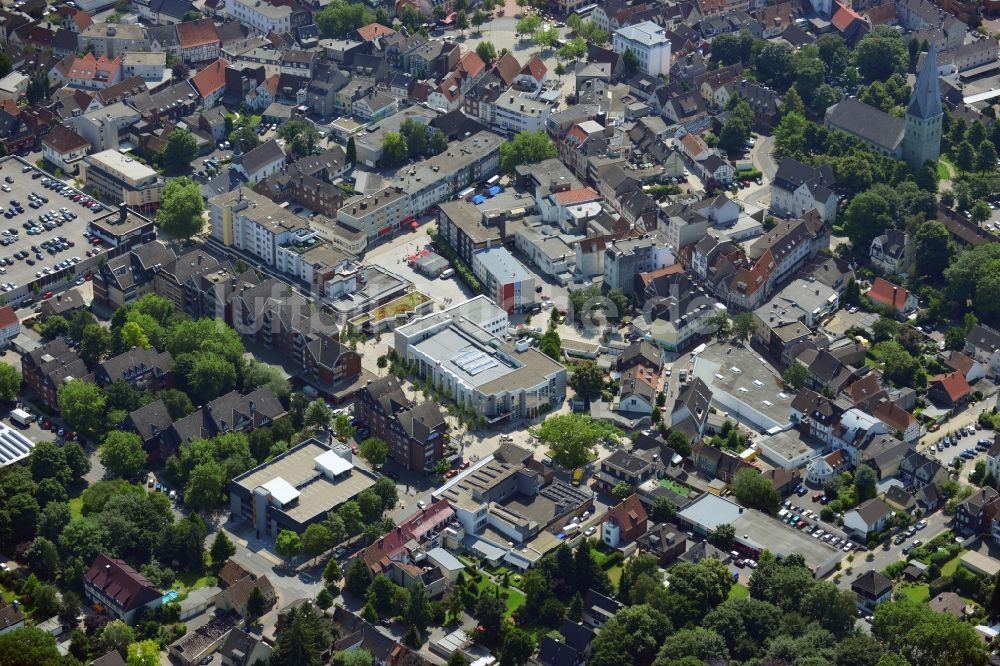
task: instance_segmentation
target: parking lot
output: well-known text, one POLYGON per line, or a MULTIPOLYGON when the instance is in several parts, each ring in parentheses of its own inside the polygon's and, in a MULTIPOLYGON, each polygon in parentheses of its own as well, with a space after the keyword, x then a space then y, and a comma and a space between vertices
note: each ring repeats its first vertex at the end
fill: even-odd
POLYGON ((473 294, 467 292, 464 285, 456 275, 449 278, 430 278, 417 271, 406 261, 406 257, 413 255, 430 244, 431 240, 424 230, 413 232, 402 232, 400 236, 386 244, 378 246, 366 254, 368 260, 381 266, 401 277, 412 282, 418 290, 428 295, 442 305, 458 303, 468 298, 473 294))
POLYGON ((986 452, 994 440, 995 432, 987 429, 975 430, 970 434, 967 429, 964 434, 957 430, 948 432, 943 429, 937 433, 939 439, 925 450, 927 454, 935 458, 944 465, 950 466, 955 458, 963 460, 960 476, 966 476, 973 471, 978 460, 985 460, 986 452), (950 442, 950 446, 945 443, 950 442))
POLYGON ((108 211, 99 204, 86 205, 92 198, 15 157, 0 161, 0 202, 4 215, 4 223, 0 225, 0 262, 0 287, 3 299, 8 303, 23 305, 25 300, 65 286, 83 277, 83 272, 91 270, 101 252, 107 249, 92 243, 87 230, 88 223, 108 211))

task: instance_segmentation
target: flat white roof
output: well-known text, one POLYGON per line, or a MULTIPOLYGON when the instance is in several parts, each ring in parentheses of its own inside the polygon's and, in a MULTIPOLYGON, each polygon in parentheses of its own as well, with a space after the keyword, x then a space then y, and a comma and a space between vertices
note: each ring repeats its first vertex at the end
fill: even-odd
POLYGON ((286 505, 298 498, 300 494, 298 490, 288 482, 281 477, 276 477, 261 486, 271 495, 272 499, 282 505, 286 505))
POLYGON ((353 469, 353 464, 331 450, 325 452, 314 458, 317 467, 333 476, 337 476, 353 469))
POLYGON ((0 467, 2 467, 24 459, 28 457, 35 444, 19 432, 3 424, 0 424, 0 467))

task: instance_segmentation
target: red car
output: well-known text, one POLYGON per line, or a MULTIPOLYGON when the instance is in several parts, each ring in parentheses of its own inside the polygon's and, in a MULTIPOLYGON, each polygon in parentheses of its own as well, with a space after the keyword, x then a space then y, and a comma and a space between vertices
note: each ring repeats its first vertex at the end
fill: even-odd
POLYGON ((45 419, 42 425, 43 430, 48 430, 51 428, 52 424, 50 420, 49 419, 45 419))
POLYGON ((458 474, 458 470, 453 469, 449 469, 444 475, 445 478, 449 478, 449 479, 457 475, 458 474))
POLYGON ((42 300, 46 300, 50 298, 54 295, 54 292, 50 291, 45 292, 41 295, 42 300))
POLYGON ((470 465, 470 463, 469 461, 465 461, 460 465, 460 469, 465 470, 463 469, 467 469, 470 465))
POLYGON ((94 276, 94 274, 92 273, 90 273, 85 276, 85 280, 88 281, 92 281, 94 276))

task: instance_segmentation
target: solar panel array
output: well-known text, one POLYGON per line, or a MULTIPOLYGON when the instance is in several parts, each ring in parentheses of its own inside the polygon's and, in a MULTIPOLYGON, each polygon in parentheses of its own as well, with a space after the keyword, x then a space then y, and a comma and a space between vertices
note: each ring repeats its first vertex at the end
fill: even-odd
POLYGON ((484 352, 478 349, 460 353, 452 359, 453 363, 470 376, 474 376, 486 370, 497 366, 498 364, 495 358, 484 352))
POLYGON ((0 466, 8 465, 27 457, 35 444, 19 433, 7 427, 0 426, 0 466))

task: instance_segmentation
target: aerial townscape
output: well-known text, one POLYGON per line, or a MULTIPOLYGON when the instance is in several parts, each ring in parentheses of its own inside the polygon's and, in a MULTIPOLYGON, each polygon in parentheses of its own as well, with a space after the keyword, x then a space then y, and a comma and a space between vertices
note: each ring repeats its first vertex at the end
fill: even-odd
POLYGON ((0 666, 1000 666, 1000 0, 0 0, 0 231, 0 666))

